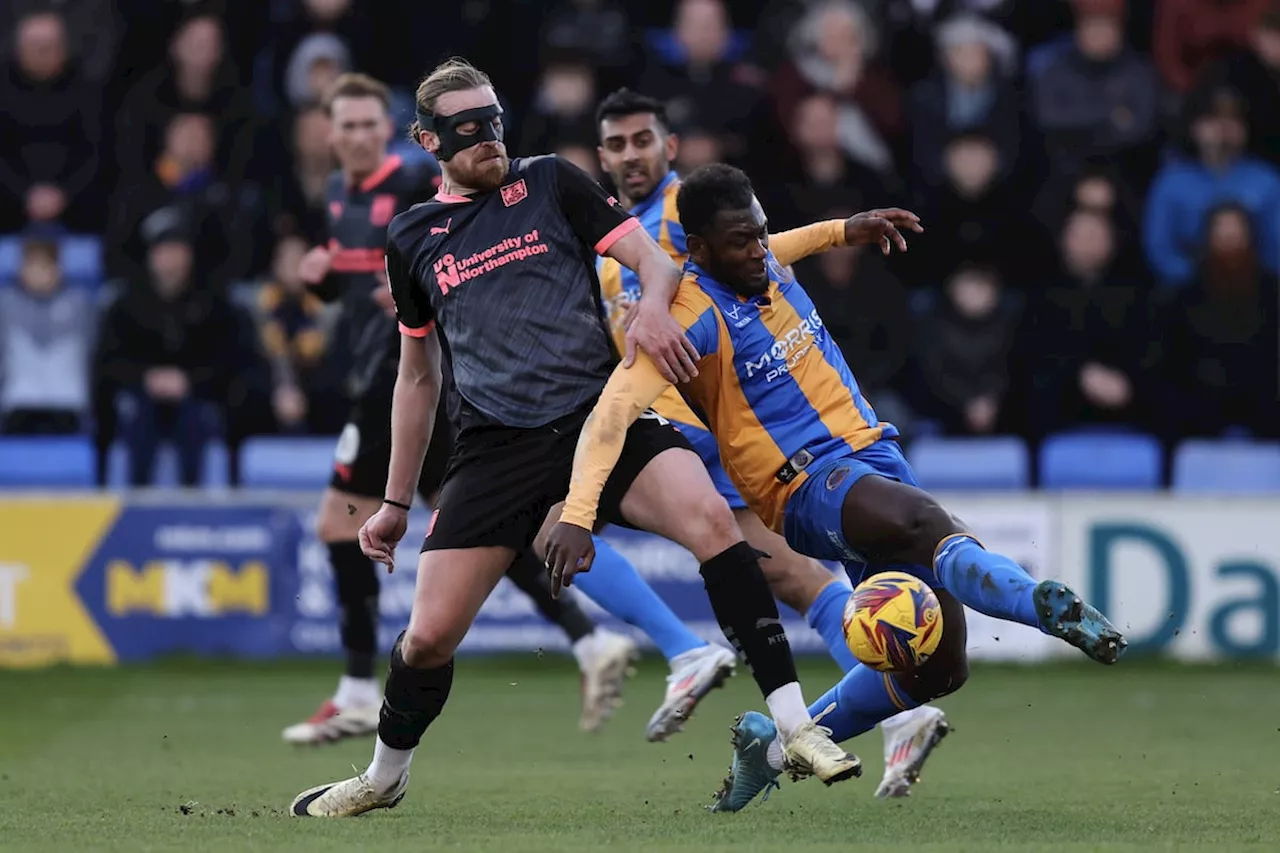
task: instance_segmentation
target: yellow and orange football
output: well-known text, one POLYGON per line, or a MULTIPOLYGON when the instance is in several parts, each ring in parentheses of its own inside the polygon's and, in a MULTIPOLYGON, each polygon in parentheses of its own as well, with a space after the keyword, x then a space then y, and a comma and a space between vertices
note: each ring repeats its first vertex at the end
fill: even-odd
POLYGON ((936 651, 942 635, 943 619, 939 603, 933 590, 920 579, 902 572, 884 572, 866 579, 856 587, 844 610, 843 623, 846 642, 856 659, 881 672, 909 672, 920 666, 936 651))

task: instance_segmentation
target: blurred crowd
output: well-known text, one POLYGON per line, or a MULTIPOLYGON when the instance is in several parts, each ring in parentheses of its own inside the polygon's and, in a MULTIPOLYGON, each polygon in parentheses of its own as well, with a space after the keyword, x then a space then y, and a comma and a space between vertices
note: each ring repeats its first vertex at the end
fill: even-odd
MULTIPOLYGON (((598 175, 593 106, 622 84, 665 100, 681 142, 679 169, 727 159, 750 173, 775 231, 876 206, 911 206, 927 227, 901 259, 842 248, 796 267, 880 415, 912 433, 1043 435, 1093 425, 1130 427, 1174 439, 1239 433, 1280 438, 1280 3, 1275 0, 804 0, 331 0, 9 0, 0 12, 9 39, 0 55, 0 230, 16 248, 0 286, 0 430, 21 433, 94 432, 102 446, 123 438, 138 456, 134 481, 146 482, 148 455, 166 434, 181 444, 185 480, 194 481, 200 441, 219 433, 232 443, 259 432, 337 433, 346 414, 346 362, 338 319, 301 286, 298 260, 324 236, 324 187, 333 167, 321 94, 343 70, 364 70, 394 86, 397 124, 408 126, 415 81, 439 59, 460 53, 490 72, 506 107, 511 154, 556 152, 598 175), (85 273, 68 265, 66 235, 99 235, 106 268, 85 273)), ((407 158, 427 156, 400 133, 395 150, 407 158)))

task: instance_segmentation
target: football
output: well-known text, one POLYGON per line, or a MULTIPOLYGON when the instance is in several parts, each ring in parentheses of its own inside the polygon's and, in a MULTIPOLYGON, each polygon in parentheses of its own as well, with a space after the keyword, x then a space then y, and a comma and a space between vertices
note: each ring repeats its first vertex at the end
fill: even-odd
POLYGON ((932 589, 919 578, 900 572, 885 572, 870 577, 857 586, 846 604, 843 621, 846 642, 856 658, 866 665, 883 672, 905 672, 913 670, 928 660, 939 645, 943 628, 942 614, 938 600, 932 589))

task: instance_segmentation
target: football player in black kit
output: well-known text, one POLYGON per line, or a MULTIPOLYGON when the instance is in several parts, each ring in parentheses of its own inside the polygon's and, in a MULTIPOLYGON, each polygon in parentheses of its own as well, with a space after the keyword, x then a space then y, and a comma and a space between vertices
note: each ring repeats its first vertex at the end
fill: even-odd
MULTIPOLYGON (((461 402, 460 432, 420 556, 410 623, 392 650, 373 761, 363 774, 303 791, 290 806, 295 816, 346 817, 397 805, 405 794, 414 749, 447 700, 452 682, 454 653, 482 605, 513 559, 555 523, 568 488, 577 436, 618 359, 602 316, 594 256, 607 254, 638 274, 643 293, 627 336, 629 360, 641 346, 673 382, 693 379, 695 351, 669 312, 681 271, 653 238, 585 173, 557 156, 508 159, 503 141, 502 111, 488 76, 463 60, 451 60, 434 69, 418 87, 416 139, 442 163, 442 186, 434 199, 397 216, 388 230, 387 272, 399 320, 401 353, 391 415, 392 448, 383 506, 359 531, 364 553, 393 567, 395 547, 406 531, 406 512, 430 441, 441 388, 442 337, 461 402)), ((860 774, 862 765, 810 720, 779 614, 758 560, 686 439, 663 419, 649 415, 627 429, 625 447, 600 504, 599 519, 657 532, 693 551, 721 630, 745 659, 779 728, 793 771, 834 783, 860 774)), ((502 708, 506 722, 519 709, 502 708)))
MULTIPOLYGON (((339 300, 348 337, 340 343, 352 354, 352 412, 337 444, 333 474, 318 513, 317 534, 327 547, 334 570, 346 667, 337 689, 308 720, 286 727, 282 736, 289 743, 318 744, 376 732, 383 690, 374 676, 378 624, 379 570, 362 552, 356 536, 362 524, 378 510, 386 483, 391 449, 390 413, 400 347, 384 262, 387 227, 394 215, 435 195, 441 175, 433 161, 410 165, 387 151, 393 128, 388 112, 390 93, 384 84, 363 74, 345 74, 335 81, 324 103, 332 121, 331 142, 340 164, 327 189, 328 244, 311 249, 300 266, 303 279, 326 301, 339 300)), ((573 600, 552 598, 545 569, 528 553, 513 563, 508 575, 542 613, 566 631, 582 671, 582 729, 595 729, 611 714, 637 646, 627 637, 598 628, 573 600)), ((431 504, 454 444, 442 394, 441 411, 416 491, 431 504)))

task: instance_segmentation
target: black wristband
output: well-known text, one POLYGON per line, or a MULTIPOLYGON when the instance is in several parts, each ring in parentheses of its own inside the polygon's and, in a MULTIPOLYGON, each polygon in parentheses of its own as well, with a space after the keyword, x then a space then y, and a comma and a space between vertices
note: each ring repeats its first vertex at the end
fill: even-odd
POLYGON ((411 511, 411 506, 391 499, 384 498, 383 503, 408 511, 411 511))

